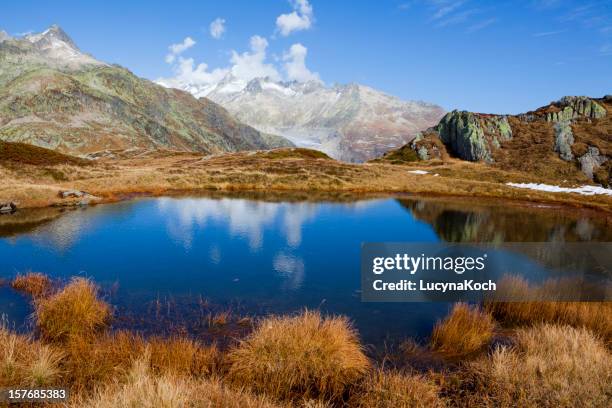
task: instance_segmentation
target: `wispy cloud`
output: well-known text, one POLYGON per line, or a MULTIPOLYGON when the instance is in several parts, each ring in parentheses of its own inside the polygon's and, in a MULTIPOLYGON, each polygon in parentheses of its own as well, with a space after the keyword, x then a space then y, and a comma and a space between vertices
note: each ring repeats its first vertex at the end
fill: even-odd
POLYGON ((469 33, 479 31, 483 29, 496 23, 499 20, 495 17, 493 17, 475 24, 469 27, 468 26, 467 32, 469 33))
POLYGON ((436 20, 441 19, 446 16, 452 13, 460 7, 466 2, 462 0, 456 1, 435 1, 438 5, 437 10, 432 17, 432 20, 436 20))
POLYGON ((403 2, 398 5, 397 8, 401 10, 406 10, 410 8, 411 8, 412 4, 411 2, 403 2))
POLYGON ((544 37, 557 35, 567 31, 568 30, 557 30, 555 31, 550 31, 534 33, 533 36, 534 37, 544 37))
POLYGON ((445 18, 440 20, 435 26, 439 28, 460 23, 466 22, 472 16, 480 12, 480 9, 468 9, 452 14, 445 18))
POLYGON ((535 8, 542 9, 547 9, 554 8, 558 6, 562 3, 562 0, 532 0, 532 4, 535 8))

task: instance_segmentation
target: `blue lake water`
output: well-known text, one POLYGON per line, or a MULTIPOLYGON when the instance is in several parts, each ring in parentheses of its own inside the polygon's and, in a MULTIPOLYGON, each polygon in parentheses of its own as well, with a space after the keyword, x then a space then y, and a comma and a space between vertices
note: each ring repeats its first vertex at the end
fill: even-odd
MULTIPOLYGON (((448 312, 448 303, 361 303, 360 298, 360 247, 362 242, 483 242, 610 241, 611 229, 607 221, 596 214, 572 210, 476 204, 469 201, 407 199, 376 199, 347 202, 268 201, 264 199, 188 197, 144 199, 68 211, 24 212, 0 220, 0 276, 7 278, 29 270, 42 272, 61 279, 86 275, 100 285, 106 297, 121 311, 143 316, 151 314, 152 304, 172 304, 189 317, 188 307, 205 299, 210 303, 251 315, 292 312, 306 307, 349 316, 367 343, 380 344, 388 339, 427 336, 436 320, 448 312)), ((30 310, 27 299, 6 287, 0 287, 0 310, 17 328, 23 325, 30 310)))

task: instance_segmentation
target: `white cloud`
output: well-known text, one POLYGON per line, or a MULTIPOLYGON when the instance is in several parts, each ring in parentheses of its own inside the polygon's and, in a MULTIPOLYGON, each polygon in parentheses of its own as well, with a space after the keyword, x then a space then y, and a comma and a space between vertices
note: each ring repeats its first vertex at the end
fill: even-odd
POLYGON ((287 36, 293 32, 309 29, 312 25, 314 21, 313 9, 308 0, 292 0, 293 12, 287 14, 283 14, 277 17, 276 23, 278 31, 284 36, 287 36))
POLYGON ((166 55, 165 60, 169 64, 174 62, 177 56, 181 54, 188 49, 194 46, 197 43, 190 37, 186 37, 182 43, 173 44, 168 47, 169 53, 166 55))
POLYGON ((259 77, 268 77, 273 80, 280 80, 280 76, 277 70, 272 64, 266 63, 266 52, 268 45, 268 41, 260 36, 256 35, 251 37, 250 42, 251 52, 245 52, 240 54, 232 50, 232 55, 230 60, 232 64, 231 71, 233 75, 246 81, 259 77))
POLYGON ((300 82, 315 81, 320 81, 319 74, 311 72, 306 66, 305 61, 307 54, 307 48, 300 43, 296 43, 291 46, 288 52, 283 55, 284 67, 287 77, 287 79, 300 82))
POLYGON ((208 65, 204 63, 201 63, 196 66, 192 58, 188 58, 178 57, 178 62, 173 66, 174 77, 170 78, 161 78, 156 81, 164 86, 169 87, 180 88, 184 86, 195 86, 212 85, 217 83, 222 80, 225 75, 229 72, 228 69, 218 68, 211 71, 208 70, 208 65))
POLYGON ((225 24, 226 20, 221 18, 217 18, 212 22, 210 23, 209 32, 210 30, 210 35, 215 39, 220 39, 225 32, 226 30, 225 24))

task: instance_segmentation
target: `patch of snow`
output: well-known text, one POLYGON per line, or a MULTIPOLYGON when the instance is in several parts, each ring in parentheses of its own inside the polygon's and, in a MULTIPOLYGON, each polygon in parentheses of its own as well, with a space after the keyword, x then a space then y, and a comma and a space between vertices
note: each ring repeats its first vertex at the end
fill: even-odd
POLYGON ((607 189, 602 187, 596 186, 589 186, 587 185, 579 187, 573 188, 567 188, 553 185, 533 183, 505 183, 508 185, 517 188, 529 189, 534 190, 549 192, 576 193, 589 196, 592 195, 612 195, 612 189, 607 189))
POLYGON ((277 83, 266 81, 265 81, 261 83, 261 85, 262 89, 275 91, 287 96, 292 96, 297 95, 295 91, 289 88, 282 86, 277 83))
POLYGON ((421 175, 428 174, 430 173, 428 171, 420 170, 411 170, 407 172, 409 172, 409 173, 421 175))

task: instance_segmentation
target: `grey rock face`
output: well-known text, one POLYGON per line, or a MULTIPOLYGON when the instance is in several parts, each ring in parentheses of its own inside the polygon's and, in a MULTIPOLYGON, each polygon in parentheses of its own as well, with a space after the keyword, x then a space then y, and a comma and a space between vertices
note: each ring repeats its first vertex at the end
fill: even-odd
POLYGON ((546 116, 546 120, 552 122, 569 121, 578 117, 597 118, 601 118, 606 115, 606 111, 602 106, 592 99, 584 96, 565 96, 555 104, 562 110, 555 112, 549 112, 546 116))
POLYGON ((560 156, 563 160, 567 161, 571 161, 575 158, 570 147, 574 144, 574 138, 569 120, 556 123, 554 126, 555 134, 555 145, 554 149, 560 156))
POLYGON ((609 159, 606 156, 602 155, 597 147, 589 146, 587 152, 582 156, 578 158, 582 171, 585 175, 593 180, 594 172, 609 159))
POLYGON ((454 153, 464 160, 475 161, 483 160, 489 162, 493 161, 485 139, 483 129, 473 113, 464 111, 452 111, 443 117, 436 129, 439 133, 441 141, 454 153))
POLYGON ((512 139, 512 130, 506 116, 488 115, 480 115, 464 111, 454 111, 449 113, 443 118, 435 129, 438 131, 441 140, 447 147, 453 153, 464 160, 493 162, 492 151, 494 149, 500 148, 502 142, 512 139))

